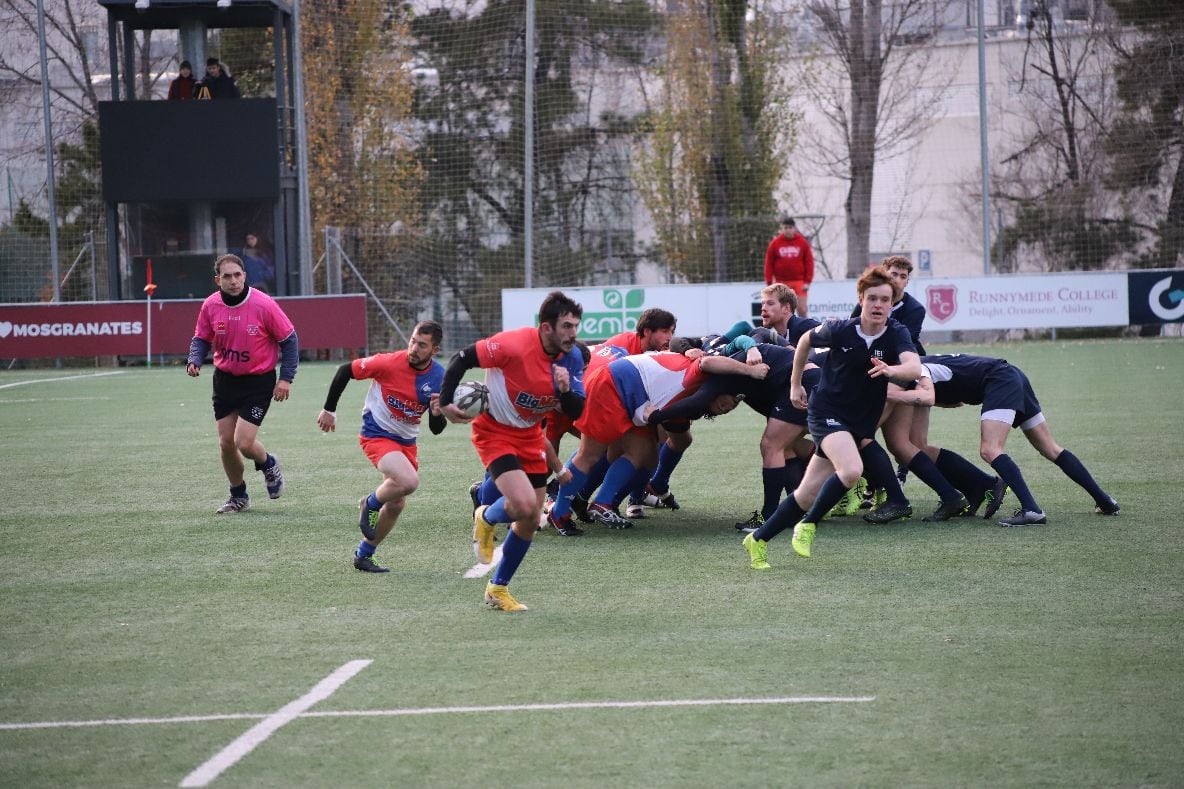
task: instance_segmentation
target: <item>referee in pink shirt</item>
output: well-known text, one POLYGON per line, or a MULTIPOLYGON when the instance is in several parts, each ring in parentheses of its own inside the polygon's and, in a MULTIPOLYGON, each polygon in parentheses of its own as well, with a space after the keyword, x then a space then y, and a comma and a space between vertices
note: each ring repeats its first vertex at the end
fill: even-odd
POLYGON ((250 507, 245 478, 244 457, 254 461, 255 469, 263 473, 268 493, 272 499, 280 498, 284 487, 280 463, 276 457, 268 453, 256 436, 272 400, 287 400, 298 364, 299 342, 292 323, 279 306, 269 295, 247 285, 244 263, 237 255, 224 254, 215 261, 215 281, 219 288, 202 303, 188 356, 187 375, 197 378, 206 355, 212 350, 215 369, 212 398, 222 464, 230 485, 229 499, 215 511, 221 515, 246 511, 250 507), (279 381, 275 369, 278 361, 280 365, 279 381))

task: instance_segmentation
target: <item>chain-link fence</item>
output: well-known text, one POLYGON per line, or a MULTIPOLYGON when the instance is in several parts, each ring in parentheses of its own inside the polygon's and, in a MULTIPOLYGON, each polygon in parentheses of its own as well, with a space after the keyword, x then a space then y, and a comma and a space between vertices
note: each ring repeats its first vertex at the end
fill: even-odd
MULTIPOLYGON (((313 292, 330 290, 326 227, 352 264, 340 268, 343 291, 373 290, 372 347, 387 345, 420 316, 442 321, 450 348, 501 327, 499 292, 506 287, 761 280, 765 252, 783 212, 793 214, 814 247, 819 277, 847 278, 888 252, 908 254, 920 266, 917 276, 1181 266, 1184 235, 1184 3, 1137 0, 984 0, 981 51, 975 0, 798 0, 731 2, 708 0, 505 0, 330 3, 314 0, 301 5, 313 251, 313 292), (980 112, 979 79, 985 83, 985 116, 980 112), (982 179, 983 130, 988 178, 982 179)), ((90 0, 46 0, 61 275, 76 262, 61 291, 63 299, 105 298, 108 272, 95 121, 98 101, 110 97, 104 9, 90 0)), ((34 0, 0 0, 0 155, 7 179, 0 217, 0 302, 44 300, 53 293, 48 240, 45 147, 34 0)), ((211 30, 205 48, 228 65, 245 97, 274 95, 271 30, 211 30)), ((157 31, 135 37, 138 97, 163 98, 180 62, 178 37, 157 31)))

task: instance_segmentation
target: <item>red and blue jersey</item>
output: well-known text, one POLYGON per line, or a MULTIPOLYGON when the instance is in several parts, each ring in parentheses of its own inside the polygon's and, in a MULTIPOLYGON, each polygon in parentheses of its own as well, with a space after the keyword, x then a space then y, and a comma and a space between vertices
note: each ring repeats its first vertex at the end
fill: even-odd
POLYGON ((646 424, 643 413, 647 404, 662 408, 676 399, 697 389, 707 379, 697 360, 672 352, 659 352, 628 356, 610 363, 608 369, 626 412, 632 416, 635 424, 642 425, 646 424))
POLYGON ((628 356, 631 352, 624 347, 607 342, 594 346, 590 350, 590 357, 585 372, 585 380, 591 372, 616 360, 628 356))
POLYGON ((204 300, 200 308, 194 336, 212 345, 214 366, 223 372, 238 376, 263 374, 274 370, 279 358, 278 343, 293 333, 294 326, 276 302, 268 295, 252 287, 240 303, 229 307, 223 302, 221 291, 216 291, 204 300))
POLYGON ((489 412, 477 418, 478 423, 487 418, 509 427, 528 428, 537 425, 547 413, 560 409, 559 391, 554 380, 552 365, 562 366, 570 372, 570 390, 581 397, 585 395, 583 383, 583 359, 577 348, 553 358, 544 350, 538 328, 523 327, 498 333, 475 344, 479 366, 487 370, 485 382, 490 394, 489 412))
POLYGON ((444 367, 433 359, 425 370, 417 370, 409 364, 407 350, 377 354, 351 362, 351 373, 355 380, 372 380, 364 402, 361 436, 365 438, 387 438, 405 445, 414 445, 419 434, 422 418, 429 408, 431 395, 440 391, 444 375, 444 367))

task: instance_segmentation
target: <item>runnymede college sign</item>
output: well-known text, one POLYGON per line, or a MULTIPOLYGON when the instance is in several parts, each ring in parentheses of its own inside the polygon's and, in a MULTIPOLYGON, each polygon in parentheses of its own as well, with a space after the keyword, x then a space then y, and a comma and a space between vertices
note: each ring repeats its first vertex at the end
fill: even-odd
MULTIPOLYGON (((1116 326, 1184 320, 1184 271, 1102 272, 962 278, 914 278, 907 289, 928 308, 924 331, 994 330, 1116 326)), ((723 332, 737 321, 758 318, 762 282, 686 285, 663 285, 564 289, 565 293, 585 307, 579 336, 595 341, 634 328, 642 311, 655 306, 675 313, 680 336, 723 332)), ((816 281, 810 287, 810 316, 822 320, 848 317, 857 302, 854 280, 816 281)), ((537 308, 550 289, 515 289, 502 291, 503 327, 510 328, 537 321, 537 308)))
MULTIPOLYGON (((147 307, 145 302, 111 302, 48 304, 0 304, 0 358, 32 358, 111 355, 142 356, 147 354, 147 308, 152 310, 152 354, 187 354, 201 300, 162 300, 147 307)), ((367 344, 365 295, 277 298, 278 302, 295 325, 302 348, 364 348, 367 344)))

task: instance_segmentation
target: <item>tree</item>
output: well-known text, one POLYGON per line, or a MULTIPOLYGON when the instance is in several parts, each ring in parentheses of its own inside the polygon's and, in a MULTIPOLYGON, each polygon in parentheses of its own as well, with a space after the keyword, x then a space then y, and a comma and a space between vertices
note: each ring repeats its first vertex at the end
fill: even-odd
POLYGON ((1011 135, 999 145, 1006 153, 992 174, 992 198, 1006 206, 1003 226, 997 232, 993 254, 1002 270, 1015 270, 1023 258, 1026 266, 1054 270, 1099 269, 1136 242, 1135 229, 1123 212, 1121 196, 1104 188, 1105 162, 1103 142, 1114 106, 1110 58, 1104 45, 1103 26, 1098 18, 1062 30, 1047 0, 1033 0, 1028 18, 1028 35, 1020 68, 1009 75, 1012 83, 1018 85, 1020 116, 1005 125, 1011 135))
POLYGON ((675 273, 690 281, 760 279, 767 232, 777 208, 773 194, 794 141, 796 119, 789 111, 785 88, 775 67, 782 57, 778 42, 783 33, 769 23, 772 17, 762 4, 738 0, 672 0, 667 5, 665 58, 659 69, 661 92, 649 110, 635 180, 655 224, 659 253, 675 273))
MULTIPOLYGON (((415 267, 398 263, 409 254, 409 240, 415 228, 415 211, 421 177, 410 132, 413 87, 407 38, 407 24, 401 12, 389 12, 383 0, 355 0, 345 4, 334 0, 315 0, 302 4, 302 35, 308 136, 309 182, 313 228, 332 226, 346 228, 345 249, 383 302, 394 302, 394 311, 405 318, 419 312, 418 296, 426 291, 415 267)), ((391 328, 372 313, 371 338, 376 347, 384 347, 391 328)), ((320 234, 314 236, 314 247, 323 243, 320 234)))
POLYGON ((1109 0, 1120 21, 1131 31, 1130 39, 1124 34, 1111 37, 1112 48, 1119 58, 1115 70, 1120 107, 1106 145, 1112 159, 1107 181, 1115 188, 1134 191, 1145 198, 1136 210, 1151 217, 1151 250, 1137 261, 1142 266, 1179 267, 1184 255, 1184 5, 1146 0, 1109 0))
POLYGON ((799 83, 842 145, 835 147, 818 134, 808 133, 806 143, 799 148, 803 156, 849 185, 845 202, 848 277, 858 277, 869 264, 872 194, 876 160, 901 155, 913 148, 936 118, 954 71, 929 68, 936 50, 931 44, 949 5, 950 0, 807 0, 807 13, 820 26, 823 51, 819 57, 800 63, 799 83))
POLYGON ((611 226, 614 214, 628 213, 629 173, 618 164, 619 143, 631 130, 629 119, 609 113, 593 117, 591 83, 604 63, 627 67, 640 65, 654 17, 645 0, 587 0, 578 4, 537 3, 535 61, 527 65, 524 54, 525 0, 491 0, 455 10, 436 8, 413 21, 411 31, 423 63, 432 70, 416 96, 416 116, 420 122, 420 159, 426 175, 421 210, 424 234, 416 261, 460 303, 483 334, 501 326, 497 295, 502 287, 522 286, 525 224, 524 125, 526 67, 534 70, 534 234, 535 284, 578 284, 596 263, 589 250, 596 224, 611 226))

